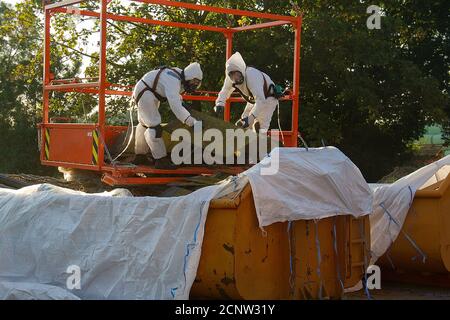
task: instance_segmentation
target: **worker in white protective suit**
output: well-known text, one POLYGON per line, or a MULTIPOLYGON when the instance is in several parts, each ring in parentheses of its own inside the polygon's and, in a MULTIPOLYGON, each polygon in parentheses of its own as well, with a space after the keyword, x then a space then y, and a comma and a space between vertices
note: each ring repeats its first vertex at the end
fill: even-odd
POLYGON ((161 102, 167 101, 172 111, 178 120, 187 125, 192 127, 197 121, 184 106, 181 93, 194 93, 199 87, 204 76, 199 63, 195 62, 186 67, 185 69, 164 67, 151 71, 146 74, 139 80, 134 89, 133 94, 138 110, 138 117, 139 125, 137 126, 135 138, 135 151, 136 155, 135 164, 150 164, 154 161, 155 168, 160 169, 174 169, 175 166, 167 155, 166 147, 162 138, 161 116, 158 110, 161 102), (151 156, 148 154, 151 150, 151 156))
POLYGON ((235 90, 248 102, 240 119, 235 125, 245 128, 251 127, 256 132, 268 130, 270 126, 272 115, 278 104, 278 101, 274 93, 275 87, 274 83, 268 75, 252 67, 247 67, 240 53, 238 51, 230 57, 226 63, 226 72, 224 84, 215 103, 215 112, 219 114, 223 112, 226 101, 235 90))

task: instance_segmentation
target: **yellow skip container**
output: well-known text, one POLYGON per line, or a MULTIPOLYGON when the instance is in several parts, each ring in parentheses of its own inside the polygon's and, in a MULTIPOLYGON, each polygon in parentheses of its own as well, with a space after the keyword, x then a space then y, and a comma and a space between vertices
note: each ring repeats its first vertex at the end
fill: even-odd
POLYGON ((407 215, 402 231, 409 235, 421 250, 425 253, 426 257, 425 263, 411 243, 400 233, 388 252, 380 259, 379 263, 383 268, 382 276, 385 278, 398 280, 402 281, 450 286, 450 174, 446 178, 416 192, 412 205, 407 215))
POLYGON ((259 227, 251 188, 248 184, 243 190, 211 202, 206 224, 201 257, 196 279, 191 290, 190 299, 337 299, 342 297, 343 289, 356 285, 363 276, 365 264, 369 262, 370 229, 368 216, 358 219, 348 216, 338 216, 320 220, 316 222, 309 220, 301 220, 291 223, 276 223, 265 228, 266 235, 259 227))

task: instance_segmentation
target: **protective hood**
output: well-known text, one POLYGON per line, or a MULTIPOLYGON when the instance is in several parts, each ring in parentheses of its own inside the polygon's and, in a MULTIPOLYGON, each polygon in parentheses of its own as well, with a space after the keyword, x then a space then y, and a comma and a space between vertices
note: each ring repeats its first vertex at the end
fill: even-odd
POLYGON ((184 70, 185 80, 187 81, 195 79, 202 80, 203 76, 203 72, 202 71, 199 63, 195 62, 187 66, 184 70))
POLYGON ((229 73, 233 71, 240 71, 245 78, 246 64, 241 55, 239 52, 237 52, 234 54, 227 60, 226 65, 226 75, 228 76, 229 73))

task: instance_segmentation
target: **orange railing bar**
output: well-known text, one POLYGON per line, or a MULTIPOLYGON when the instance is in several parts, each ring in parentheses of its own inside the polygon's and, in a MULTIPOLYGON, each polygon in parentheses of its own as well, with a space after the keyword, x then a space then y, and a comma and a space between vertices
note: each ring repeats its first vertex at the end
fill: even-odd
MULTIPOLYGON (((132 1, 174 7, 179 7, 194 10, 201 11, 205 11, 225 14, 229 14, 243 16, 259 18, 273 20, 283 20, 292 22, 296 22, 296 17, 279 15, 277 14, 264 13, 238 9, 222 8, 196 4, 186 3, 174 1, 164 0, 129 0, 132 1)), ((66 0, 51 4, 45 6, 45 10, 60 8, 83 2, 84 0, 66 0)))
POLYGON ((92 88, 99 87, 99 82, 91 82, 89 83, 69 83, 53 85, 45 85, 45 90, 51 90, 66 89, 85 88, 92 88))
MULTIPOLYGON (((233 31, 230 29, 211 26, 206 26, 194 24, 186 23, 157 20, 146 18, 119 15, 108 13, 106 15, 107 19, 111 20, 120 21, 132 22, 157 25, 179 28, 185 28, 190 29, 210 31, 223 33, 233 31)), ((100 14, 96 12, 88 10, 80 10, 77 14, 85 16, 95 17, 99 18, 100 14)), ((52 10, 52 12, 63 13, 67 13, 74 14, 69 8, 57 8, 52 10)))
POLYGON ((196 4, 165 0, 130 0, 133 1, 174 7, 179 7, 192 10, 213 12, 217 13, 228 14, 251 17, 273 20, 285 20, 295 22, 297 21, 297 18, 292 16, 286 16, 275 14, 265 13, 236 9, 222 8, 196 4))
POLYGON ((45 6, 45 10, 49 10, 51 9, 63 7, 72 5, 80 3, 85 1, 87 0, 64 0, 66 1, 62 1, 50 4, 45 6))
POLYGON ((263 23, 245 26, 232 28, 233 31, 238 31, 236 32, 242 31, 246 31, 264 28, 268 28, 271 27, 284 25, 293 23, 290 21, 273 21, 271 22, 263 23))
POLYGON ((160 25, 164 26, 180 28, 184 28, 201 30, 208 31, 219 32, 223 33, 226 32, 230 32, 230 29, 211 26, 206 26, 186 23, 166 21, 156 20, 145 18, 134 17, 117 15, 107 14, 107 18, 112 20, 123 21, 135 22, 140 23, 160 25))
MULTIPOLYGON (((225 54, 227 59, 233 54, 233 33, 271 27, 292 24, 295 32, 293 86, 291 94, 282 100, 292 100, 292 131, 284 131, 288 146, 296 146, 298 131, 298 114, 300 102, 299 96, 300 84, 300 58, 301 28, 302 20, 301 15, 297 17, 236 9, 215 7, 199 4, 165 0, 129 0, 143 3, 225 14, 251 17, 270 21, 239 27, 224 27, 178 22, 155 20, 151 18, 119 15, 107 11, 107 6, 111 0, 99 0, 101 7, 99 12, 69 8, 65 7, 83 2, 85 0, 64 0, 45 6, 44 68, 43 80, 44 84, 43 97, 43 124, 48 126, 49 118, 49 92, 54 91, 88 93, 98 95, 99 118, 96 127, 99 131, 101 137, 105 137, 105 120, 106 95, 132 96, 131 86, 122 86, 108 83, 106 72, 106 46, 107 20, 131 22, 180 28, 219 32, 224 34, 226 42, 226 50, 225 54), (100 23, 100 47, 98 80, 90 79, 85 79, 93 82, 78 82, 79 79, 69 79, 70 81, 62 79, 55 80, 50 68, 50 18, 52 13, 78 14, 98 18, 100 23)), ((103 144, 100 140, 99 147, 99 158, 98 165, 78 165, 73 167, 82 167, 86 169, 105 170, 103 144)), ((185 95, 184 98, 188 100, 215 101, 217 93, 211 92, 203 92, 199 95, 185 95)), ((243 102, 243 98, 231 97, 225 105, 224 120, 230 122, 230 102, 243 102)), ((41 160, 43 164, 56 164, 57 162, 45 160, 41 150, 41 160)))

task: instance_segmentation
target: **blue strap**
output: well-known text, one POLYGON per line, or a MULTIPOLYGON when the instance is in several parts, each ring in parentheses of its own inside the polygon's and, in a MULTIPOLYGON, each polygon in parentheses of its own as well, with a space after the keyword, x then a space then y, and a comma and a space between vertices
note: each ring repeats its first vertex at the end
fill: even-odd
POLYGON ((317 220, 314 220, 315 224, 315 240, 317 251, 317 264, 318 262, 317 272, 319 279, 319 299, 322 300, 322 287, 321 268, 321 258, 320 243, 318 231, 318 224, 317 220))
POLYGON ((166 72, 168 73, 167 74, 177 79, 177 80, 181 80, 181 78, 174 72, 170 70, 166 72))
POLYGON ((390 255, 390 251, 389 249, 386 253, 386 257, 388 260, 393 270, 396 270, 395 264, 394 264, 392 259, 390 255))
POLYGON ((363 220, 361 220, 359 224, 360 234, 360 236, 363 242, 363 247, 364 267, 364 282, 365 280, 364 286, 366 295, 368 299, 368 300, 372 300, 369 290, 367 286, 367 268, 368 268, 367 264, 366 249, 366 245, 364 231, 362 226, 363 220))
POLYGON ((239 177, 235 176, 232 176, 230 180, 231 183, 233 183, 233 191, 236 191, 237 187, 237 178, 239 177))
MULTIPOLYGON (((310 227, 309 220, 305 220, 305 231, 306 235, 305 235, 307 243, 307 248, 310 248, 310 227)), ((309 261, 310 263, 309 255, 307 255, 306 260, 306 266, 307 270, 311 270, 310 269, 309 261)), ((310 274, 308 271, 306 274, 308 281, 310 281, 310 274)))
POLYGON ((291 243, 292 227, 293 221, 289 221, 288 224, 287 232, 288 234, 289 252, 290 258, 290 274, 289 281, 291 292, 294 293, 295 291, 294 271, 293 263, 292 248, 291 243))
POLYGON ((388 216, 390 219, 390 220, 394 222, 400 230, 400 231, 406 238, 416 250, 422 257, 422 262, 425 263, 427 258, 426 254, 425 254, 410 236, 404 231, 402 229, 400 225, 393 217, 384 205, 384 203, 380 203, 380 206, 388 216))
POLYGON ((411 208, 414 198, 413 192, 411 186, 408 186, 408 188, 410 192, 410 199, 411 197, 410 202, 410 206, 411 208))
POLYGON ((184 264, 183 268, 184 278, 184 287, 186 287, 186 283, 187 281, 186 277, 187 261, 192 249, 193 250, 196 247, 197 243, 197 237, 201 222, 203 210, 203 208, 206 203, 206 201, 202 201, 201 203, 200 210, 199 220, 195 229, 194 233, 193 242, 187 244, 186 247, 186 253, 184 257, 184 264))
POLYGON ((334 249, 336 260, 337 275, 343 291, 344 291, 345 288, 342 280, 341 275, 338 257, 337 241, 336 222, 336 217, 334 218, 333 235, 334 245, 334 249))

